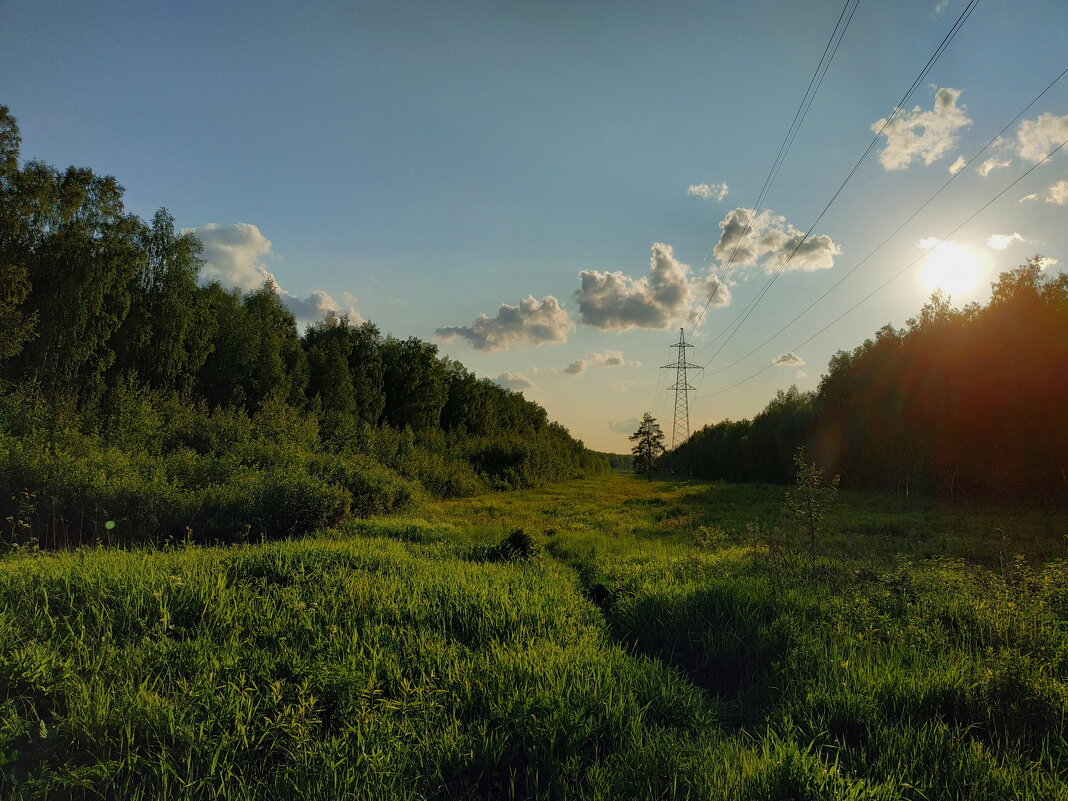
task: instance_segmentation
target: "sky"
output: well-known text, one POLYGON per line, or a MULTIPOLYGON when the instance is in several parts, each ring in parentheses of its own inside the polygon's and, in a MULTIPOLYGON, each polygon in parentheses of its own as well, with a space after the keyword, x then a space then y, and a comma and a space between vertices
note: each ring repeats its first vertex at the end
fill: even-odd
POLYGON ((763 205, 755 203, 842 10, 844 0, 726 3, 532 0, 481 2, 207 2, 6 0, 0 7, 0 100, 20 122, 24 157, 87 167, 120 180, 129 210, 148 219, 161 206, 204 241, 205 278, 251 291, 270 275, 303 325, 330 311, 375 323, 384 333, 433 341, 445 355, 539 403, 590 447, 622 453, 643 412, 652 411, 672 438, 674 375, 658 368, 674 361, 681 328, 691 344, 690 428, 754 415, 782 388, 815 389, 834 352, 855 347, 886 323, 901 327, 940 285, 956 304, 987 300, 996 275, 1042 253, 1048 273, 1068 267, 1068 147, 1042 159, 1068 137, 1068 76, 1062 79, 984 152, 980 150, 1068 66, 1068 4, 1060 0, 982 0, 823 216, 819 216, 963 11, 967 0, 861 0, 763 205), (948 186, 895 235, 895 231, 952 177, 948 186))

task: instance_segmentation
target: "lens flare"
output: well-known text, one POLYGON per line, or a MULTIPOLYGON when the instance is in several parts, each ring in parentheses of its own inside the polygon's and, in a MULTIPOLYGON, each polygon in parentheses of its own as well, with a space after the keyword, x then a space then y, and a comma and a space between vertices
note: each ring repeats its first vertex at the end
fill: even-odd
POLYGON ((929 293, 939 289, 952 296, 959 296, 975 287, 981 275, 982 265, 978 257, 965 246, 952 241, 923 240, 920 245, 930 250, 922 266, 922 280, 925 288, 929 293))

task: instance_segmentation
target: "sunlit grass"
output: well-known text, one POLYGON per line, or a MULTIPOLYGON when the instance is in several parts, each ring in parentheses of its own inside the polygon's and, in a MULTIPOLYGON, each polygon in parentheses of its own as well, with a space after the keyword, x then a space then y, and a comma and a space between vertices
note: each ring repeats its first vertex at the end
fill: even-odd
POLYGON ((225 548, 182 547, 161 551, 92 549, 0 559, 0 796, 12 798, 378 798, 1053 799, 1068 793, 1065 713, 1068 709, 1068 578, 1058 517, 1007 510, 914 506, 905 499, 843 494, 813 561, 780 517, 782 488, 659 482, 608 476, 571 484, 425 505, 409 517, 361 521, 312 539, 225 548), (530 535, 540 554, 532 557, 495 546, 518 528, 530 535))

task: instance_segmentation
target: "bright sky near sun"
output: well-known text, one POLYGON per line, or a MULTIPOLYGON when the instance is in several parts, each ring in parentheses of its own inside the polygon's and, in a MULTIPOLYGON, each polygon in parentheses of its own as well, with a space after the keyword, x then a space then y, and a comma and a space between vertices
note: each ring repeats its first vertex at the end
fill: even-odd
POLYGON ((513 2, 211 2, 7 0, 0 8, 0 99, 20 122, 24 157, 112 174, 125 186, 128 209, 147 218, 162 205, 205 242, 206 276, 249 290, 272 274, 298 318, 307 323, 329 309, 375 322, 384 333, 428 339, 479 374, 521 390, 593 448, 622 452, 643 411, 653 411, 671 435, 672 400, 663 371, 682 326, 695 346, 689 359, 703 366, 690 399, 691 426, 758 413, 779 388, 814 389, 832 353, 858 345, 886 322, 901 326, 939 285, 958 303, 986 300, 996 275, 1041 252, 1051 272, 1068 266, 1068 147, 1037 164, 1068 136, 1068 75, 968 166, 963 166, 1068 66, 1068 4, 1060 0, 982 0, 796 255, 730 339, 726 335, 808 230, 962 12, 968 0, 861 0, 803 125, 744 241, 739 238, 845 0, 718 2, 513 2), (952 184, 868 260, 863 259, 951 177, 952 184), (763 343, 855 267, 856 271, 786 331, 763 343), (817 336, 813 335, 905 267, 904 274, 817 336), (967 223, 967 219, 1031 168, 1035 169, 967 223))

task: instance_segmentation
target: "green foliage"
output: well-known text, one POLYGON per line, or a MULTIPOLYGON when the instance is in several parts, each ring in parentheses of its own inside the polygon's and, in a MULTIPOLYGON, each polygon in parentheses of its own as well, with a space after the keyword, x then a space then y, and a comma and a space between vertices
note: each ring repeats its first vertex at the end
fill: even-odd
POLYGON ((1068 452, 1068 385, 1058 377, 1068 368, 1068 275, 1043 269, 1037 256, 1024 265, 999 275, 989 304, 953 309, 948 298, 937 292, 901 330, 885 325, 859 347, 833 355, 816 393, 781 392, 752 420, 725 421, 697 432, 675 452, 694 466, 695 474, 711 479, 791 483, 793 474, 790 457, 802 445, 850 488, 890 490, 899 494, 949 498, 969 497, 1013 501, 1068 502, 1068 481, 1063 455, 1068 452))
POLYGON ((638 429, 628 438, 635 443, 632 449, 634 473, 651 475, 658 459, 665 451, 664 442, 664 435, 659 425, 648 411, 643 416, 638 429))
POLYGON ((750 481, 785 484, 793 482, 795 472, 793 458, 797 448, 803 446, 807 440, 814 412, 815 393, 804 393, 793 386, 786 390, 778 390, 774 399, 751 420, 725 421, 707 426, 696 432, 684 443, 671 452, 691 467, 697 476, 734 481, 750 481))
POLYGON ((405 479, 389 468, 361 454, 342 455, 334 454, 323 454, 312 461, 309 468, 312 473, 330 484, 340 487, 347 491, 351 499, 352 511, 362 517, 388 513, 405 507, 420 494, 420 485, 405 479))
POLYGON ((837 475, 828 483, 824 485, 823 470, 814 463, 809 462, 804 448, 800 447, 795 455, 796 475, 795 488, 787 492, 784 501, 784 508, 802 528, 810 542, 810 556, 815 557, 816 539, 823 519, 835 502, 840 479, 837 475))
POLYGON ((535 540, 522 529, 516 529, 489 551, 489 558, 498 561, 527 561, 537 559, 540 554, 540 548, 535 540))
POLYGON ((480 491, 531 486, 603 470, 605 462, 586 451, 563 427, 549 422, 544 409, 440 356, 434 344, 381 336, 376 326, 328 315, 302 334, 272 280, 248 294, 212 283, 199 285, 201 244, 161 208, 149 224, 124 212, 122 187, 114 180, 74 166, 62 171, 39 162, 19 163, 19 128, 5 107, 0 107, 0 427, 0 513, 20 520, 14 499, 29 491, 42 500, 28 524, 33 536, 52 548, 87 542, 153 542, 191 530, 200 541, 289 536, 341 522, 348 514, 371 515, 394 511, 421 496, 459 497, 480 491))

